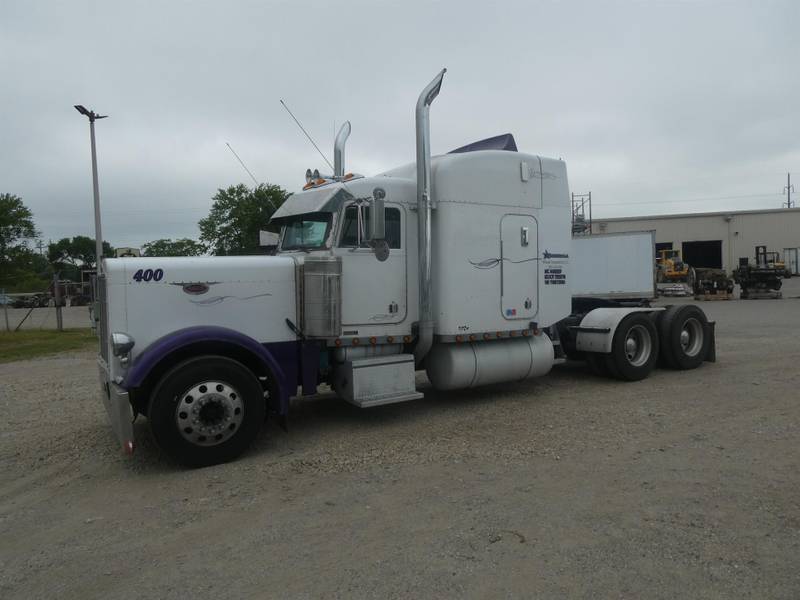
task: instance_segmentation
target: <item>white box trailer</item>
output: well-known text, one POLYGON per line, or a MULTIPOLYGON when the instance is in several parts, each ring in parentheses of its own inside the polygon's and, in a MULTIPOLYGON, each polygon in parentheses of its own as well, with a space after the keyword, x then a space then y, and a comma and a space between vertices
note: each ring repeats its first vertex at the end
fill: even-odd
POLYGON ((572 298, 600 298, 620 300, 651 300, 656 298, 655 261, 655 231, 641 231, 573 237, 571 259, 570 263, 573 280, 572 285, 572 298))
POLYGON ((639 235, 572 240, 567 172, 564 161, 520 152, 509 133, 430 158, 428 111, 441 86, 444 71, 425 88, 417 101, 417 162, 368 177, 344 171, 344 145, 351 126, 346 122, 335 142, 333 175, 307 171, 303 190, 291 195, 271 218, 282 229, 276 256, 251 256, 103 259, 97 283, 100 350, 98 361, 102 394, 115 432, 127 452, 134 449, 132 420, 137 414, 147 417, 154 439, 168 454, 191 466, 232 460, 248 447, 268 414, 286 423, 292 397, 316 394, 320 384, 330 385, 339 397, 363 408, 421 398, 426 390, 417 390, 415 372, 424 370, 435 390, 459 389, 543 376, 568 356, 587 361, 595 372, 630 382, 648 377, 659 359, 674 369, 692 369, 713 358, 713 326, 697 306, 683 305, 665 309, 617 300, 649 295, 646 272, 652 268, 652 239, 639 235))

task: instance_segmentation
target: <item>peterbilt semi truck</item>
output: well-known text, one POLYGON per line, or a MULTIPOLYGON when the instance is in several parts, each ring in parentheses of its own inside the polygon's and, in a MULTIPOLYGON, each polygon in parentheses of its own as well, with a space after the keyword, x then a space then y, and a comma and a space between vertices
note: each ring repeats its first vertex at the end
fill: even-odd
POLYGON ((308 171, 303 190, 290 196, 271 219, 282 228, 275 256, 104 259, 97 281, 96 323, 101 347, 98 359, 103 401, 123 450, 134 452, 134 418, 145 415, 156 443, 177 461, 193 467, 233 460, 248 447, 270 415, 286 428, 291 398, 326 390, 362 408, 423 398, 415 375, 422 370, 436 390, 454 390, 543 376, 566 358, 586 360, 595 373, 630 381, 646 378, 659 360, 672 368, 691 369, 714 357, 713 326, 697 306, 652 307, 638 298, 627 298, 608 281, 608 294, 599 293, 603 282, 575 282, 572 273, 624 273, 637 264, 653 277, 653 246, 625 258, 630 264, 608 265, 600 236, 594 251, 581 239, 580 256, 598 266, 573 270, 570 197, 565 162, 519 152, 511 135, 498 136, 431 158, 428 110, 440 91, 444 70, 421 92, 416 107, 416 162, 368 178, 346 171, 344 161, 349 121, 335 139, 333 174, 308 171), (593 290, 590 295, 573 293, 582 288, 593 290))

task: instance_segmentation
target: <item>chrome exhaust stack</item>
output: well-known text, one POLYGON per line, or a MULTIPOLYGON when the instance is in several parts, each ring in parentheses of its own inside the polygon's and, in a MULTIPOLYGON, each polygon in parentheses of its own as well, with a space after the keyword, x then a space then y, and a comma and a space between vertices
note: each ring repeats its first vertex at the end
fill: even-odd
POLYGON ((419 308, 418 339, 414 351, 415 363, 419 367, 432 346, 434 328, 432 298, 431 253, 431 169, 430 142, 429 109, 434 99, 438 96, 446 69, 445 68, 424 88, 418 99, 416 107, 416 160, 417 182, 418 252, 419 270, 419 308))
POLYGON ((349 121, 345 121, 336 136, 334 146, 334 177, 343 177, 345 173, 344 169, 345 147, 346 142, 351 132, 351 125, 349 121))

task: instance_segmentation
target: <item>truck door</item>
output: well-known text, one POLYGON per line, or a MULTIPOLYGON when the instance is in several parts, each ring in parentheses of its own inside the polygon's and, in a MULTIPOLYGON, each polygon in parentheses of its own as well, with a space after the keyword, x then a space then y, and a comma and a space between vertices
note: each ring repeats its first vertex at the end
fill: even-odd
POLYGON ((501 220, 501 309, 503 317, 508 320, 531 320, 538 312, 538 224, 535 218, 529 215, 505 214, 501 220))
MULTIPOLYGON (((342 257, 342 324, 344 329, 355 326, 398 323, 404 321, 406 314, 406 248, 404 207, 386 204, 385 211, 386 238, 390 249, 389 257, 383 262, 378 260, 370 247, 364 242, 358 247, 356 207, 352 206, 346 208, 342 222, 336 254, 342 257)), ((363 215, 367 224, 369 208, 363 215)))

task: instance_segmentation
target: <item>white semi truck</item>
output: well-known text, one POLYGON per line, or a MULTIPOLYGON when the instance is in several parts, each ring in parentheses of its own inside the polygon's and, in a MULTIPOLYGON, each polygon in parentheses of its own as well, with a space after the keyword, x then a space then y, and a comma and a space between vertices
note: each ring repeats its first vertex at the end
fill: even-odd
POLYGON ((99 365, 102 394, 115 433, 127 453, 134 449, 133 419, 145 415, 158 446, 184 464, 198 466, 232 460, 248 447, 270 414, 285 426, 291 397, 314 394, 325 383, 340 397, 363 408, 421 398, 414 374, 423 369, 434 389, 452 390, 543 376, 567 357, 586 360, 595 372, 624 380, 642 380, 659 360, 672 368, 691 369, 714 357, 714 329, 700 309, 691 305, 654 309, 640 299, 649 289, 646 280, 630 295, 610 278, 637 268, 653 275, 652 233, 644 240, 646 251, 620 257, 629 264, 608 265, 604 237, 573 242, 570 224, 570 203, 565 162, 518 152, 511 135, 499 136, 430 158, 428 111, 442 84, 444 69, 422 92, 416 105, 416 162, 369 178, 346 172, 343 151, 351 128, 348 122, 336 137, 334 174, 307 173, 304 190, 289 197, 271 219, 283 228, 276 256, 105 259, 97 283, 96 317, 100 342, 99 365), (596 267, 572 269, 576 243, 583 261, 597 260, 596 267), (576 281, 572 272, 593 273, 595 281, 576 281), (607 294, 596 279, 600 271, 608 274, 607 294))

